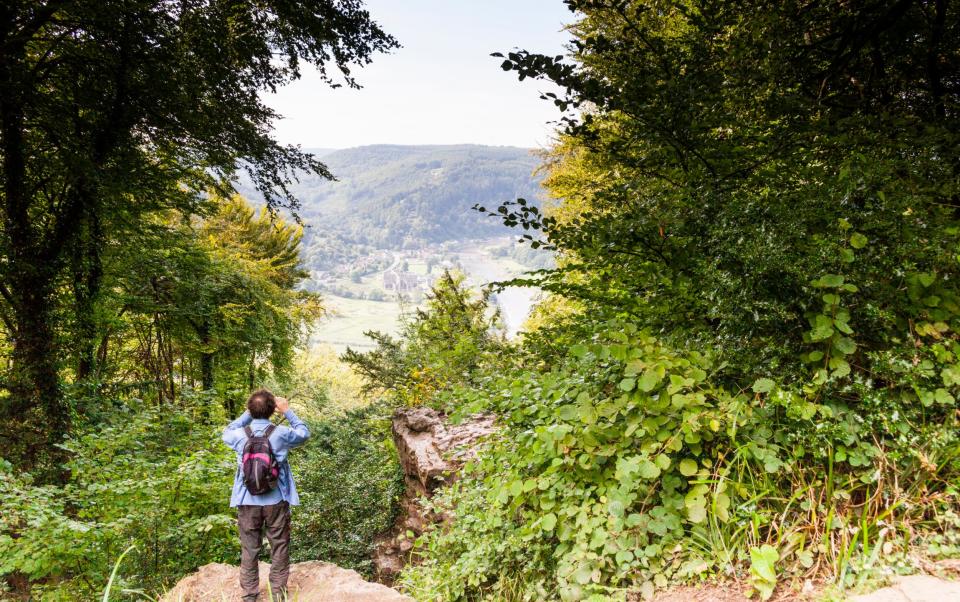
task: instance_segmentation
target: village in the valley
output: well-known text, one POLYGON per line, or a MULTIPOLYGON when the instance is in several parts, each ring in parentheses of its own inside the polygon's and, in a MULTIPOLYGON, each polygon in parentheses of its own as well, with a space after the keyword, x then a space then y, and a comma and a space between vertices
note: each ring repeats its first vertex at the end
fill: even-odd
POLYGON ((463 269, 456 252, 451 251, 451 244, 435 244, 420 248, 404 250, 376 250, 338 266, 331 270, 311 270, 311 287, 320 292, 332 293, 344 297, 380 301, 400 294, 416 299, 430 288, 435 279, 445 270, 463 269))
MULTIPOLYGON (((309 287, 323 295, 328 309, 328 319, 313 341, 328 344, 341 350, 347 346, 364 348, 370 343, 363 333, 368 330, 396 331, 398 318, 404 307, 414 307, 421 303, 435 281, 447 270, 462 271, 470 285, 476 287, 519 276, 530 269, 509 256, 516 240, 510 236, 471 241, 431 244, 413 249, 391 250, 376 250, 347 262, 331 270, 312 270, 309 287)), ((527 314, 535 293, 533 289, 508 288, 491 296, 491 302, 500 310, 507 333, 516 332, 527 314)))

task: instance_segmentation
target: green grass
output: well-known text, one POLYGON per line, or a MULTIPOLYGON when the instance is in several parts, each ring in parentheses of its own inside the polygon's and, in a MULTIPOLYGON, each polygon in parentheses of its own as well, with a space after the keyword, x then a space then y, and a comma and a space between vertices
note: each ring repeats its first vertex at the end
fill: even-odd
POLYGON ((394 333, 398 329, 401 306, 395 301, 384 302, 345 298, 327 294, 324 298, 324 302, 333 314, 319 323, 311 340, 312 345, 329 345, 339 352, 344 351, 348 346, 357 349, 371 349, 371 341, 362 335, 365 331, 376 330, 394 333))

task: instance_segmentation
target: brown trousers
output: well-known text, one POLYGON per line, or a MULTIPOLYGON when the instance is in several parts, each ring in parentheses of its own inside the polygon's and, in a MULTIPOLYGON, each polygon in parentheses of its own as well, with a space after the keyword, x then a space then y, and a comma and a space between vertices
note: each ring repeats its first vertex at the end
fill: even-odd
POLYGON ((285 600, 289 569, 290 511, 288 502, 284 501, 277 504, 264 506, 243 505, 238 507, 238 524, 241 546, 240 584, 243 602, 256 602, 259 589, 259 577, 258 558, 262 545, 264 531, 270 544, 271 556, 271 564, 269 580, 274 600, 285 600))

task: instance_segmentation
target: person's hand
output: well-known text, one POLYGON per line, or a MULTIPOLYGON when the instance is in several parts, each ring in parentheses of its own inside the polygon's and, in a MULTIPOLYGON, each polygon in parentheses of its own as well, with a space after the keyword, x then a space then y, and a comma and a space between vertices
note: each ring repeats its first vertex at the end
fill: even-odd
POLYGON ((283 415, 289 408, 289 402, 286 398, 277 396, 275 399, 276 405, 275 409, 276 413, 283 415))

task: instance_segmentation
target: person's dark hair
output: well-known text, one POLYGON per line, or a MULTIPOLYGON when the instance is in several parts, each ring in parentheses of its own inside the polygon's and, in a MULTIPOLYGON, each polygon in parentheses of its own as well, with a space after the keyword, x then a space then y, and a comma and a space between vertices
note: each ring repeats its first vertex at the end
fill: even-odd
POLYGON ((274 413, 276 405, 275 397, 270 390, 261 388, 250 395, 247 404, 247 409, 253 418, 268 418, 274 413))

